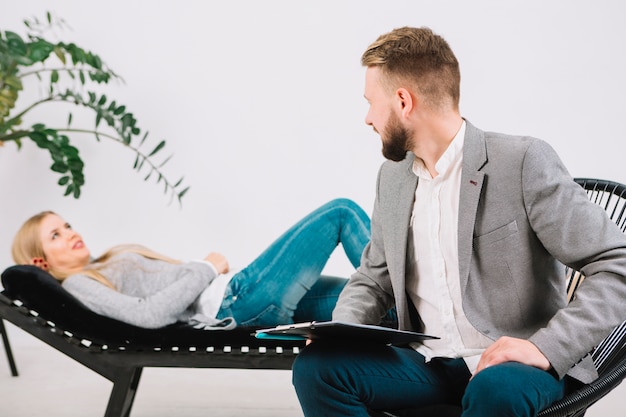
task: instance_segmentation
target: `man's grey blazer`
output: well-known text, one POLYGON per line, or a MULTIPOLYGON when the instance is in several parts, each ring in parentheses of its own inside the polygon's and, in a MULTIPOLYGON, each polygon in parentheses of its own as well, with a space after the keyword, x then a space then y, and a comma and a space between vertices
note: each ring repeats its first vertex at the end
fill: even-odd
MULTIPOLYGON (((574 182, 554 150, 546 142, 530 137, 517 137, 481 131, 467 122, 464 146, 458 225, 459 267, 464 311, 471 324, 483 334, 494 340, 504 335, 531 340, 547 358, 560 378, 567 374, 587 383, 598 376, 587 353, 616 326, 626 319, 626 237, 608 217, 602 208, 589 201, 583 189, 574 182), (563 264, 579 270, 587 277, 577 292, 576 299, 567 305, 563 264)), ((385 161, 379 172, 372 222, 372 238, 364 252, 360 266, 342 292, 332 318, 338 320, 377 324, 389 307, 396 306, 401 329, 421 330, 422 326, 405 291, 405 279, 409 225, 418 179, 412 170, 414 155, 409 152, 402 162, 385 161)))

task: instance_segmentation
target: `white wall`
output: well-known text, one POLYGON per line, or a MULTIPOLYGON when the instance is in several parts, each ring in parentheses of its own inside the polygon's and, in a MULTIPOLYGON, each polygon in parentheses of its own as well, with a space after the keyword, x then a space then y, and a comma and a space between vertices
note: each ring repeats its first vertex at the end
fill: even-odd
MULTIPOLYGON (((79 200, 63 197, 55 175, 48 170, 48 155, 27 142, 21 152, 11 143, 0 149, 0 265, 10 265, 9 244, 21 221, 37 211, 50 208, 64 215, 84 236, 95 254, 118 242, 140 242, 177 257, 197 257, 218 249, 231 258, 234 267, 245 265, 291 223, 324 201, 339 196, 350 197, 371 211, 376 173, 381 160, 379 138, 363 122, 366 110, 360 54, 379 34, 402 25, 428 25, 448 39, 462 64, 462 114, 482 129, 539 136, 551 142, 575 176, 599 176, 625 182, 621 154, 626 148, 621 139, 626 92, 623 12, 625 8, 620 1, 506 1, 475 1, 471 3, 460 1, 232 1, 113 1, 102 3, 68 0, 53 2, 30 0, 0 13, 0 29, 23 33, 21 19, 51 10, 73 27, 59 35, 97 53, 126 80, 124 85, 111 85, 109 96, 127 105, 155 141, 164 137, 175 154, 166 171, 174 178, 184 174, 192 187, 180 209, 175 203, 169 207, 160 187, 146 182, 132 170, 133 155, 115 143, 96 143, 92 137, 74 138, 86 162, 87 183, 79 200)), ((65 123, 66 115, 48 106, 24 124, 44 120, 51 125, 65 123)), ((75 111, 73 124, 91 126, 91 115, 75 111)), ((349 274, 347 266, 338 255, 329 272, 349 274)))
MULTIPOLYGON (((574 175, 607 178, 626 183, 626 173, 622 168, 626 103, 626 25, 622 22, 626 7, 620 0, 434 1, 319 0, 312 2, 242 0, 238 1, 109 0, 103 3, 74 0, 28 0, 1 11, 0 29, 23 33, 21 19, 50 10, 66 20, 73 30, 59 35, 99 54, 127 83, 112 87, 108 95, 127 105, 154 140, 166 138, 175 155, 167 170, 173 178, 183 174, 192 187, 180 209, 176 204, 168 206, 160 187, 145 183, 132 169, 133 156, 117 145, 78 136, 75 140, 86 162, 87 183, 79 200, 63 197, 55 175, 48 170, 48 156, 28 142, 20 152, 11 143, 0 149, 0 265, 11 265, 9 250, 12 236, 23 220, 42 209, 52 209, 64 215, 83 235, 95 254, 120 242, 140 242, 176 257, 201 257, 211 249, 224 252, 235 268, 245 265, 277 235, 312 208, 336 196, 350 197, 371 211, 376 173, 381 161, 379 138, 363 122, 366 110, 360 54, 378 35, 399 26, 429 26, 449 40, 462 65, 462 114, 482 129, 537 136, 552 143, 574 175)), ((24 123, 29 124, 43 119, 51 125, 64 123, 66 116, 48 108, 24 123)), ((332 261, 328 272, 347 275, 351 270, 339 255, 332 261)), ((74 124, 91 124, 76 112, 74 124)))

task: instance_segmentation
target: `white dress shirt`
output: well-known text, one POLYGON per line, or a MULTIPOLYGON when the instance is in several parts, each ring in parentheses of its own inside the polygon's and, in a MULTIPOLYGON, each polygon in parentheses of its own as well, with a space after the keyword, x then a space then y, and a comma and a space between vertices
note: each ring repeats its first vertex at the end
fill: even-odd
POLYGON ((425 333, 441 337, 439 340, 429 340, 412 346, 424 356, 428 362, 432 357, 464 358, 471 372, 474 371, 482 353, 493 341, 479 332, 469 323, 462 309, 462 297, 460 285, 458 254, 458 234, 459 200, 462 166, 462 154, 466 124, 464 120, 460 129, 446 151, 437 162, 435 168, 438 175, 433 179, 420 158, 415 159, 413 171, 419 178, 410 226, 407 273, 407 291, 423 322, 425 333))
POLYGON ((192 262, 199 262, 204 263, 211 267, 217 276, 205 289, 199 296, 195 302, 195 308, 198 313, 210 318, 216 318, 224 298, 227 286, 235 274, 233 271, 225 274, 220 274, 215 266, 211 262, 204 260, 192 260, 192 262))

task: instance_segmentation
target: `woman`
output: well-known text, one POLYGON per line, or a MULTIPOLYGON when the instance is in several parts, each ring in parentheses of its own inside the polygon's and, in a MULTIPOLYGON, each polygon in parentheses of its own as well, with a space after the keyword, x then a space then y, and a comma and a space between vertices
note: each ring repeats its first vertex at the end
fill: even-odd
POLYGON ((141 327, 158 328, 177 322, 188 322, 205 329, 228 329, 236 325, 269 326, 297 321, 328 320, 340 291, 348 280, 340 278, 320 278, 321 272, 339 242, 353 266, 357 268, 363 250, 370 238, 370 219, 356 203, 346 199, 336 199, 324 205, 305 217, 280 237, 262 254, 246 268, 236 274, 230 274, 227 259, 219 253, 210 253, 202 261, 180 262, 155 253, 145 247, 133 245, 116 246, 94 261, 80 235, 55 213, 48 211, 37 214, 25 222, 16 235, 12 248, 13 259, 18 264, 33 264, 47 271, 62 283, 63 287, 89 308, 97 313, 141 327))

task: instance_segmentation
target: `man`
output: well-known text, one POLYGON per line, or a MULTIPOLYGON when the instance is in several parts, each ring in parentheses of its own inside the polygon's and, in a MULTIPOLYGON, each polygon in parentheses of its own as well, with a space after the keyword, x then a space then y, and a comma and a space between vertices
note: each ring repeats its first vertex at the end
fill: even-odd
POLYGON ((601 208, 590 202, 549 145, 539 139, 483 132, 459 115, 460 74, 457 60, 446 41, 427 28, 404 27, 381 36, 361 57, 366 70, 365 96, 370 106, 366 120, 381 137, 386 162, 380 168, 372 224, 372 236, 358 269, 342 293, 333 314, 333 319, 375 325, 390 307, 396 306, 400 329, 422 331, 442 338, 409 347, 338 345, 321 341, 312 343, 301 352, 293 367, 293 383, 306 417, 367 416, 367 410, 390 410, 446 403, 462 405, 464 416, 532 416, 564 395, 570 382, 588 383, 598 376, 587 353, 626 317, 626 239, 601 208), (586 278, 572 303, 566 301, 563 264, 582 271, 586 278))

